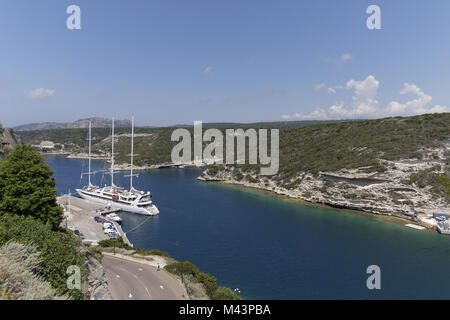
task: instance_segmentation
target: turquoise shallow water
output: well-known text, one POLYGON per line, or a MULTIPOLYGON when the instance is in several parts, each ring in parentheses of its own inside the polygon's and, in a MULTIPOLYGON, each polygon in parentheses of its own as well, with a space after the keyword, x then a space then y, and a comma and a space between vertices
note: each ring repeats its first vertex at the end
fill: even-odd
MULTIPOLYGON (((195 179, 202 171, 196 168, 164 169, 142 172, 134 185, 145 190, 150 189, 161 214, 150 218, 128 213, 122 213, 124 231, 130 230, 140 223, 144 222, 141 227, 127 235, 135 246, 151 249, 156 248, 166 251, 177 260, 190 260, 203 271, 213 274, 221 285, 240 288, 243 297, 249 299, 407 299, 450 298, 450 279, 447 275, 450 267, 450 238, 430 231, 419 231, 405 227, 402 223, 389 221, 380 217, 328 208, 311 206, 256 190, 216 183, 204 183, 195 179), (371 291, 366 288, 366 267, 373 264, 381 266, 381 290, 371 291)), ((47 157, 47 163, 53 168, 59 193, 66 193, 68 188, 74 189, 80 186, 80 175, 83 165, 83 160, 71 160, 60 157, 47 157)), ((128 179, 121 172, 115 178, 118 184, 128 188, 128 179)), ((97 174, 92 178, 98 185, 102 180, 102 174, 97 174)), ((94 168, 100 169, 104 167, 103 162, 93 161, 94 168)), ((103 183, 109 183, 109 176, 104 176, 103 183)))

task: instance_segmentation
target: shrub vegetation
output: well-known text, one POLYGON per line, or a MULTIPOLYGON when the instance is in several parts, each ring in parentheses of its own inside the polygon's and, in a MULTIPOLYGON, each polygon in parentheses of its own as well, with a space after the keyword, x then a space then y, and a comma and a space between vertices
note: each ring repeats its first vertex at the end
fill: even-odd
POLYGON ((53 231, 50 227, 31 217, 4 215, 0 217, 0 247, 11 241, 27 245, 33 245, 40 252, 39 275, 46 281, 50 283, 58 295, 62 295, 66 294, 75 299, 81 299, 82 295, 81 291, 75 289, 69 290, 66 285, 67 277, 66 271, 69 266, 76 265, 80 267, 84 276, 86 273, 85 269, 81 267, 85 261, 85 257, 78 249, 78 240, 72 234, 61 231, 53 231))

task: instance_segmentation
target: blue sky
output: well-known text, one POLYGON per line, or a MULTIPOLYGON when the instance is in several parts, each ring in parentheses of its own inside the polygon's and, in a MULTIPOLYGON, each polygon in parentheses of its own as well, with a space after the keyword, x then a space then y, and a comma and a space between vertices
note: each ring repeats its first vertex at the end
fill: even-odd
POLYGON ((205 122, 243 122, 311 119, 364 118, 449 111, 450 101, 449 79, 450 73, 450 2, 446 0, 422 1, 341 0, 337 1, 196 0, 190 1, 48 0, 37 1, 13 0, 0 2, 0 37, 2 45, 0 52, 0 122, 7 126, 46 121, 70 121, 93 116, 129 118, 134 114, 138 125, 167 125, 201 120, 205 122), (66 9, 71 3, 81 7, 81 30, 67 30, 66 25, 66 9), (381 7, 381 30, 368 30, 366 26, 366 9, 371 3, 381 7))

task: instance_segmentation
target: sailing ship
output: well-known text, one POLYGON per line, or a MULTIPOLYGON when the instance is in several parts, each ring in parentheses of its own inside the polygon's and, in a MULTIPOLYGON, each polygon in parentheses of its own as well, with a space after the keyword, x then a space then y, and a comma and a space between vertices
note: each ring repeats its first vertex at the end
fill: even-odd
POLYGON ((110 169, 111 181, 111 185, 102 187, 96 186, 91 183, 91 122, 89 122, 89 138, 88 177, 88 185, 82 188, 76 190, 81 198, 104 204, 108 206, 114 206, 126 212, 130 212, 145 215, 155 215, 159 214, 159 210, 152 201, 150 191, 144 192, 133 187, 133 177, 137 175, 133 175, 134 139, 134 116, 132 122, 131 146, 130 181, 130 189, 126 190, 122 187, 116 186, 114 183, 114 145, 115 141, 114 134, 114 117, 112 120, 112 133, 111 156, 111 165, 110 169))

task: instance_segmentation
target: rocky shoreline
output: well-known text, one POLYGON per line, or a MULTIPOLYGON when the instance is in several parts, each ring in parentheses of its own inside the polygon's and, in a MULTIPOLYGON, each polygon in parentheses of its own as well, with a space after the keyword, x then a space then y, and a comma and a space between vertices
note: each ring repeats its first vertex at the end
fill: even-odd
MULTIPOLYGON (((243 173, 244 178, 240 179, 236 178, 236 168, 228 166, 214 174, 207 169, 196 179, 207 182, 213 181, 229 183, 263 190, 295 199, 299 199, 310 203, 324 205, 336 208, 353 210, 399 218, 408 221, 414 221, 430 229, 435 229, 435 227, 422 222, 421 218, 428 217, 435 212, 450 212, 449 206, 445 199, 434 197, 429 188, 421 188, 404 182, 412 173, 431 168, 438 165, 445 165, 445 158, 442 150, 430 150, 430 154, 438 154, 443 156, 436 159, 428 158, 422 161, 414 160, 386 161, 381 159, 382 164, 388 169, 384 172, 367 173, 363 168, 341 170, 337 172, 321 172, 317 175, 305 172, 301 172, 290 180, 296 186, 289 188, 281 186, 273 178, 266 176, 252 175, 243 173), (416 213, 417 219, 412 219, 404 215, 405 211, 412 211, 416 213)), ((141 171, 179 166, 175 164, 168 162, 151 165, 133 166, 134 171, 141 171)), ((129 171, 131 166, 127 163, 114 165, 114 171, 129 171)), ((77 159, 88 159, 87 154, 70 154, 66 158, 77 159)), ((109 155, 100 155, 92 159, 109 161, 109 155)), ((195 166, 194 162, 182 165, 186 167, 195 166)))
POLYGON ((293 178, 291 182, 297 182, 293 188, 282 187, 269 177, 263 177, 256 175, 241 175, 241 179, 236 178, 235 168, 228 167, 211 175, 207 168, 197 180, 223 182, 259 189, 315 204, 320 204, 336 208, 353 210, 399 218, 404 220, 413 221, 430 229, 435 229, 435 227, 422 222, 421 218, 428 217, 435 212, 441 212, 450 213, 450 209, 446 199, 434 197, 429 188, 420 188, 414 185, 407 184, 405 180, 412 172, 430 168, 438 164, 443 164, 439 160, 421 162, 405 160, 396 162, 383 161, 383 165, 389 169, 385 172, 369 173, 363 172, 362 168, 351 170, 342 170, 338 172, 321 172, 317 175, 304 172, 293 178), (416 212, 417 219, 412 219, 403 214, 408 211, 416 212))

